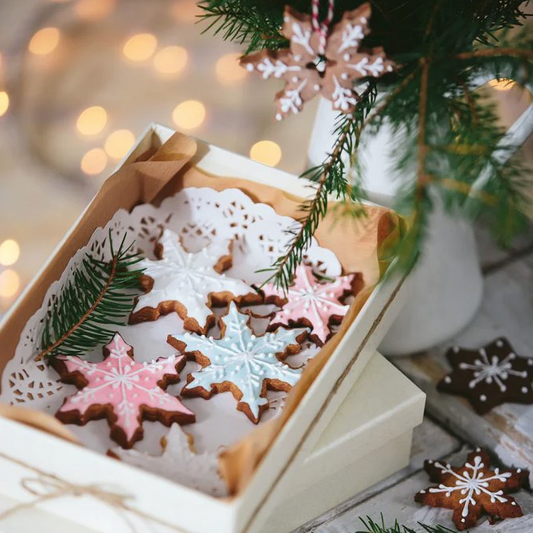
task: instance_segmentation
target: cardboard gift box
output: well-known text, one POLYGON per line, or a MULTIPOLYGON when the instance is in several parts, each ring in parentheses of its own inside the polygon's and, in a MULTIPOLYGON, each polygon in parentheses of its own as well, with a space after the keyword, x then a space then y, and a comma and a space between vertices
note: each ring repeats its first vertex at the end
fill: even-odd
MULTIPOLYGON (((180 531, 184 533, 224 533, 259 532, 285 515, 275 532, 286 531, 404 466, 407 459, 412 429, 420 420, 423 407, 423 395, 391 366, 367 365, 402 303, 405 277, 391 276, 384 282, 369 287, 357 296, 337 335, 320 351, 293 390, 280 417, 257 428, 248 438, 223 454, 221 468, 233 496, 218 500, 68 442, 69 431, 42 413, 23 413, 3 408, 4 415, 26 423, 0 418, 0 452, 1 468, 0 491, 20 500, 44 499, 38 504, 50 511, 97 531, 121 532, 138 531, 180 531), (396 379, 407 399, 390 403, 390 382, 396 379), (368 371, 370 384, 382 379, 383 387, 366 387, 359 377, 368 371), (42 427, 67 439, 61 440, 31 427, 42 427), (352 417, 341 416, 347 400, 352 417), (327 496, 315 499, 321 488, 328 487, 327 496), (32 478, 37 486, 28 491, 27 478, 32 478), (355 475, 359 467, 366 473, 355 475), (379 438, 380 448, 373 443, 379 438)), ((149 128, 113 176, 109 179, 7 316, 0 331, 1 368, 12 358, 25 323, 39 307, 49 286, 60 276, 73 253, 86 243, 96 228, 105 225, 120 207, 129 210, 141 203, 156 203, 176 191, 176 187, 203 184, 219 190, 236 186, 255 199, 269 204, 282 214, 292 213, 309 191, 302 180, 221 149, 174 134, 172 130, 156 125, 149 128)), ((383 252, 375 266, 362 274, 377 283, 380 267, 390 263, 385 242, 395 229, 391 216, 380 216, 375 221, 375 234, 383 233, 383 252)), ((318 240, 333 241, 338 230, 326 220, 317 234, 318 240)), ((336 243, 340 261, 348 261, 353 251, 336 243)), ((363 236, 358 244, 361 256, 366 250, 363 236)))

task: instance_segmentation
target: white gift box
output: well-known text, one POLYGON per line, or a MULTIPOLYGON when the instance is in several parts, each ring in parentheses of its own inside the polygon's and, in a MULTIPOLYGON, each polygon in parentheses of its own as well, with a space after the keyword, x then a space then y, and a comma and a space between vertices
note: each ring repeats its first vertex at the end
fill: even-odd
MULTIPOLYGON (((404 278, 392 277, 378 285, 261 461, 245 489, 233 498, 216 499, 10 420, 0 418, 0 491, 16 500, 31 501, 45 495, 71 495, 47 498, 40 504, 45 510, 98 531, 118 533, 136 531, 198 533, 232 533, 270 531, 282 533, 313 517, 404 466, 408 460, 412 430, 422 420, 423 394, 380 356, 371 357, 401 306, 404 278)), ((302 180, 213 146, 203 144, 193 162, 198 168, 212 174, 246 179, 274 186, 295 195, 305 197, 309 192, 302 180)), ((173 134, 172 130, 155 125, 150 127, 124 162, 131 161, 151 146, 163 144, 173 134)), ((5 319, 7 323, 24 301, 24 293, 5 319)))

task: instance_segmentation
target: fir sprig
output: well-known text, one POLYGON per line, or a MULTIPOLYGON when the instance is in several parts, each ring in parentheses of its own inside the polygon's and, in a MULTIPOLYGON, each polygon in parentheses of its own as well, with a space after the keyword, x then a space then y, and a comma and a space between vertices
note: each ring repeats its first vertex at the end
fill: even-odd
MULTIPOLYGON (((303 205, 304 214, 285 253, 271 266, 275 284, 286 289, 296 266, 301 260, 321 219, 325 216, 329 198, 333 197, 349 207, 351 202, 358 217, 361 210, 363 167, 359 154, 366 142, 382 127, 390 127, 395 144, 392 148, 395 164, 391 171, 400 182, 395 206, 410 221, 410 230, 398 245, 396 265, 404 269, 411 268, 422 250, 431 211, 439 204, 454 217, 461 215, 473 220, 480 217, 487 221, 498 240, 505 244, 527 224, 524 170, 518 158, 508 159, 517 147, 509 144, 501 127, 493 104, 475 90, 480 78, 509 78, 524 86, 533 84, 533 41, 527 31, 511 34, 507 29, 519 26, 525 18, 521 0, 435 0, 423 2, 416 0, 372 0, 371 34, 364 41, 365 46, 384 46, 388 55, 402 66, 397 73, 379 81, 384 97, 376 98, 376 86, 363 94, 354 115, 340 115, 331 152, 322 165, 300 175, 314 184, 314 197, 303 205)), ((217 24, 239 29, 238 36, 252 47, 279 48, 283 9, 287 3, 300 12, 309 12, 310 0, 213 0, 202 3, 212 14, 219 13, 217 24)), ((357 8, 366 0, 336 0, 335 21, 346 11, 357 8)), ((231 40, 238 34, 230 32, 225 35, 231 40)))
POLYGON ((37 355, 36 360, 59 355, 72 356, 84 355, 98 346, 108 343, 114 332, 111 326, 119 326, 127 324, 127 318, 133 309, 134 301, 140 287, 139 282, 142 271, 133 268, 141 259, 139 255, 133 252, 134 243, 126 244, 126 234, 123 238, 119 248, 115 250, 110 232, 108 241, 110 249, 111 261, 102 261, 87 253, 69 280, 56 297, 44 321, 40 347, 41 352, 37 355))
POLYGON ((393 526, 386 527, 383 516, 381 518, 381 522, 376 522, 371 519, 372 518, 360 519, 366 529, 357 531, 354 533, 456 533, 456 531, 440 525, 432 526, 421 523, 419 525, 421 529, 417 530, 401 525, 396 520, 393 526))
POLYGON ((364 216, 365 211, 360 201, 364 194, 356 181, 349 182, 347 175, 347 163, 353 165, 352 155, 359 142, 359 133, 369 112, 373 105, 377 94, 375 84, 370 84, 359 98, 358 106, 352 115, 340 115, 336 124, 334 134, 337 140, 332 150, 321 165, 311 168, 300 176, 313 184, 314 190, 313 198, 303 203, 300 210, 305 214, 298 219, 298 225, 290 231, 292 238, 283 256, 277 259, 270 269, 264 270, 273 272, 271 276, 265 283, 273 281, 277 288, 287 288, 290 284, 297 266, 301 261, 321 220, 326 214, 329 201, 332 197, 337 200, 351 204, 350 216, 364 216))

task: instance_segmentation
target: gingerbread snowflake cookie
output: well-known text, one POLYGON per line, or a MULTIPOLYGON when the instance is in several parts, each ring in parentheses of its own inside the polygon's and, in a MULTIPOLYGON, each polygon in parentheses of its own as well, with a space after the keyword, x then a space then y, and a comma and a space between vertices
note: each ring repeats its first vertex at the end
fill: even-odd
POLYGON ((92 363, 75 356, 59 356, 51 359, 51 364, 59 373, 63 382, 75 385, 80 389, 75 395, 66 398, 56 415, 61 422, 84 425, 92 420, 107 419, 111 429, 110 437, 124 448, 131 448, 135 442, 143 438, 142 420, 158 421, 169 427, 174 422, 182 424, 195 422, 195 415, 181 403, 179 399, 165 392, 166 386, 179 382, 179 372, 185 364, 185 356, 174 356, 159 359, 150 363, 141 363, 133 361, 133 350, 117 332, 111 343, 104 348, 104 360, 98 363, 92 363))
POLYGON ((189 252, 184 249, 177 234, 166 228, 156 247, 156 256, 160 259, 155 261, 146 258, 134 266, 145 270, 141 282, 146 293, 139 298, 130 319, 131 324, 147 321, 155 320, 161 315, 177 312, 184 321, 186 329, 205 334, 215 321, 211 305, 224 305, 233 300, 255 303, 260 298, 253 289, 241 280, 227 276, 222 272, 231 267, 231 240, 215 241, 196 253, 189 252))
POLYGON ((430 460, 425 462, 424 467, 429 476, 431 481, 439 484, 415 494, 415 502, 434 507, 453 509, 453 520, 458 530, 462 531, 475 526, 479 518, 484 514, 489 516, 490 523, 494 523, 498 519, 513 518, 522 516, 521 508, 509 493, 516 492, 525 485, 528 479, 528 472, 520 469, 501 471, 497 468, 490 470, 490 459, 484 450, 478 449, 468 455, 466 463, 459 467, 454 467, 449 464, 430 460))
POLYGON ((296 326, 307 326, 311 328, 310 339, 319 345, 323 345, 332 335, 331 325, 340 323, 350 307, 341 303, 346 296, 356 293, 361 286, 362 281, 360 276, 355 274, 338 277, 334 282, 322 282, 318 280, 310 266, 299 265, 296 270, 294 279, 286 294, 271 283, 262 288, 266 303, 275 303, 283 308, 273 316, 270 328, 274 328, 279 325, 296 326))
POLYGON ((216 497, 222 497, 227 496, 228 492, 226 484, 219 474, 219 463, 217 453, 207 452, 198 454, 194 452, 189 436, 177 424, 173 424, 169 432, 162 440, 163 454, 156 456, 135 450, 125 450, 118 448, 109 451, 108 454, 129 464, 151 472, 160 476, 188 487, 216 497))
POLYGON ((477 350, 471 350, 454 347, 446 353, 453 370, 438 383, 437 387, 439 391, 462 396, 468 399, 477 413, 481 415, 485 414, 495 407, 504 403, 533 404, 533 358, 519 357, 514 351, 508 340, 504 338, 500 338, 477 350))
POLYGON ((345 12, 341 20, 331 30, 324 49, 321 37, 313 28, 312 18, 289 7, 285 9, 282 33, 290 42, 290 48, 278 51, 265 50, 242 58, 241 65, 249 71, 258 73, 263 79, 273 78, 284 79, 285 87, 276 96, 278 107, 276 118, 280 120, 291 114, 295 114, 301 111, 305 102, 320 94, 331 101, 334 109, 346 113, 351 113, 356 106, 358 97, 353 84, 358 80, 370 77, 379 77, 394 70, 395 64, 386 57, 384 50, 380 47, 366 50, 360 50, 362 40, 369 32, 370 4, 366 3, 355 10, 345 12))
POLYGON ((182 392, 183 396, 198 396, 208 399, 217 393, 230 391, 238 402, 237 409, 245 413, 253 423, 258 423, 263 412, 268 409, 267 390, 288 391, 299 380, 302 370, 291 367, 282 360, 289 355, 298 353, 307 334, 307 329, 280 329, 256 337, 250 325, 251 315, 239 312, 234 302, 229 305, 227 314, 220 318, 220 339, 189 333, 168 336, 168 343, 195 359, 203 367, 197 372, 191 373, 182 392))

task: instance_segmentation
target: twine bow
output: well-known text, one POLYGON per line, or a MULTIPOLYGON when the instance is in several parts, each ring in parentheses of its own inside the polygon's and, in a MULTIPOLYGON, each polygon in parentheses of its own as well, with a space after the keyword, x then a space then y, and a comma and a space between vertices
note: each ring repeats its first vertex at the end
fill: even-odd
POLYGON ((334 11, 334 0, 328 0, 328 12, 326 17, 321 23, 319 19, 319 14, 320 0, 312 0, 312 26, 314 31, 319 34, 320 40, 318 50, 319 55, 324 55, 325 53, 326 46, 329 27, 333 19, 334 11))
POLYGON ((128 502, 134 499, 133 495, 119 492, 113 489, 93 484, 76 484, 9 456, 0 451, 0 457, 10 462, 32 471, 37 476, 23 478, 20 483, 25 490, 36 497, 33 501, 18 504, 0 513, 0 522, 14 514, 25 509, 30 509, 43 502, 65 497, 76 497, 89 496, 107 505, 118 513, 133 533, 138 531, 128 516, 130 513, 144 520, 156 523, 178 533, 188 533, 161 519, 134 508, 128 502))

